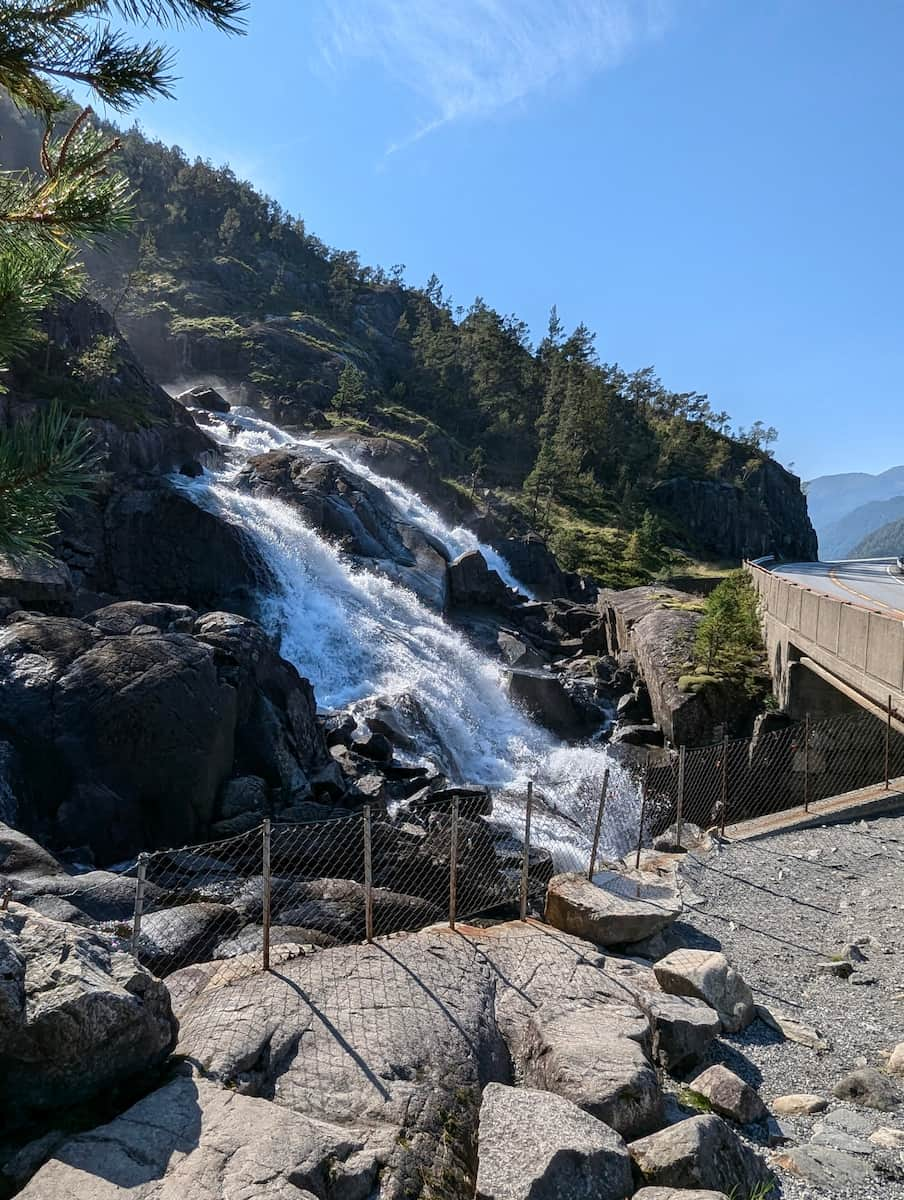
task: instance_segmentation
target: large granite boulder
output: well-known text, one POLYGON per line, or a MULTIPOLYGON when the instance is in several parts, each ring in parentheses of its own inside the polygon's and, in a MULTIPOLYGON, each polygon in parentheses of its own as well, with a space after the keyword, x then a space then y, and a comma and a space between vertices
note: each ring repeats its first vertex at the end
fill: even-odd
POLYGON ((745 1081, 721 1064, 714 1064, 695 1077, 691 1084, 692 1089, 707 1099, 717 1114, 739 1124, 746 1124, 765 1121, 769 1115, 766 1106, 756 1091, 745 1081))
POLYGON ((0 596, 13 598, 20 608, 37 610, 60 615, 71 613, 73 600, 73 582, 71 573, 66 564, 56 559, 37 555, 19 556, 12 558, 6 555, 0 555, 0 596))
POLYGON ((656 1186, 691 1189, 700 1188, 748 1196, 771 1179, 764 1160, 741 1141, 726 1123, 714 1113, 685 1120, 631 1143, 628 1148, 637 1172, 644 1183, 656 1186))
POLYGON ((167 990, 108 937, 50 919, 14 902, 0 914, 0 1102, 7 1122, 15 1123, 41 1111, 71 1107, 96 1097, 114 1085, 151 1071, 165 1059, 175 1044, 176 1027, 167 990))
POLYGON ((718 1012, 724 1029, 728 1032, 738 1032, 752 1022, 757 1014, 751 990, 723 953, 703 950, 680 949, 672 952, 654 965, 655 976, 663 991, 673 995, 688 996, 703 1000, 718 1012))
POLYGON ((119 861, 148 846, 185 844, 203 837, 213 820, 221 787, 233 775, 253 774, 280 788, 287 803, 312 797, 319 773, 330 763, 310 685, 278 653, 273 641, 256 623, 233 614, 209 613, 193 621, 192 610, 175 605, 109 605, 82 620, 18 613, 0 630, 0 723, 20 759, 27 801, 18 803, 17 823, 51 845, 88 846, 99 862, 119 861))
POLYGON ((546 898, 545 919, 556 927, 600 945, 610 946, 634 943, 655 935, 676 919, 682 911, 675 867, 669 867, 659 870, 624 870, 604 869, 597 872, 591 881, 578 872, 556 875, 550 882, 546 898))
POLYGON ((566 1196, 571 1200, 625 1200, 633 1191, 632 1170, 624 1140, 607 1126, 564 1099, 551 1093, 490 1083, 484 1091, 480 1111, 476 1200, 558 1200, 566 1196))
POLYGON ((267 1100, 248 1097, 188 1075, 170 1081, 108 1124, 65 1141, 19 1194, 26 1200, 158 1200, 192 1200, 266 1196, 270 1200, 318 1200, 323 1196, 363 1197, 372 1193, 388 1148, 362 1153, 362 1138, 353 1130, 312 1119, 267 1100))
MULTIPOLYGON (((587 943, 531 922, 513 922, 486 929, 438 927, 357 947, 338 947, 309 954, 294 946, 278 946, 269 974, 261 974, 259 954, 196 965, 167 977, 181 1026, 179 1052, 205 1064, 210 1080, 256 1095, 317 1120, 340 1123, 361 1138, 365 1153, 384 1155, 377 1197, 396 1200, 441 1179, 452 1194, 473 1194, 472 1169, 481 1091, 489 1082, 511 1083, 513 1067, 526 1075, 527 1059, 533 1061, 533 1019, 551 1007, 547 1029, 571 1007, 587 1012, 585 1046, 613 1021, 619 1018, 625 1042, 644 1035, 645 1021, 628 988, 606 973, 606 958, 587 943)), ((605 1050, 596 1056, 605 1068, 605 1050)), ((631 1041, 643 1061, 643 1048, 631 1041)))
POLYGON ((621 1004, 611 995, 603 1010, 599 1000, 583 1005, 549 1003, 538 1010, 529 1021, 523 1071, 525 1084, 562 1095, 628 1139, 650 1132, 662 1123, 662 1097, 656 1073, 648 1057, 649 1025, 643 1013, 632 1003, 621 1004))
POLYGON ((718 1013, 702 1000, 689 997, 647 993, 640 996, 640 1003, 650 1021, 652 1037, 652 1057, 665 1070, 671 1072, 688 1067, 702 1059, 708 1048, 721 1032, 722 1024, 718 1013))

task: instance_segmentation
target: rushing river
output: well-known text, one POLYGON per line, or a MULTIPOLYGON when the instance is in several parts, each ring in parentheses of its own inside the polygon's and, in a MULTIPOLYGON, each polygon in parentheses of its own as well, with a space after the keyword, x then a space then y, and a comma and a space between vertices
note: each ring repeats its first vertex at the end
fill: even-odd
POLYGON ((454 781, 488 786, 495 792, 494 814, 517 830, 523 823, 523 797, 527 780, 533 779, 538 800, 533 822, 534 838, 554 851, 563 866, 586 862, 603 775, 609 766, 611 778, 601 849, 623 854, 636 823, 636 794, 629 776, 613 763, 602 745, 570 747, 535 724, 507 698, 503 667, 473 647, 463 635, 401 585, 354 562, 307 524, 299 512, 278 500, 255 497, 233 487, 234 478, 249 457, 277 448, 315 451, 335 458, 385 493, 402 518, 442 542, 451 557, 478 548, 510 586, 530 594, 514 577, 506 560, 467 529, 450 527, 419 496, 396 481, 379 476, 327 441, 298 439, 241 408, 222 418, 214 418, 209 430, 224 446, 224 463, 195 480, 178 480, 197 503, 220 512, 252 536, 277 582, 276 590, 261 599, 262 620, 280 640, 282 653, 312 682, 320 708, 361 710, 376 699, 388 703, 407 723, 421 753, 439 764, 454 781))

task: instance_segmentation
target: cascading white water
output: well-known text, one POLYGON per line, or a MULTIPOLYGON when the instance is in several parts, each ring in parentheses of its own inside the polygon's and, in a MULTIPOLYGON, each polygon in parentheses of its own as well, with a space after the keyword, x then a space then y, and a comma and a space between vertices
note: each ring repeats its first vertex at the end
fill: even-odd
POLYGON ((465 529, 449 529, 437 514, 408 489, 359 465, 338 449, 291 435, 242 411, 209 427, 227 451, 225 465, 193 481, 178 480, 199 504, 216 509, 244 528, 256 541, 278 584, 276 591, 261 600, 262 619, 280 639, 282 652, 313 684, 319 705, 325 708, 356 708, 372 698, 403 707, 413 698, 418 711, 417 747, 458 782, 484 785, 495 789, 495 815, 519 830, 523 822, 522 798, 527 779, 533 779, 539 801, 533 824, 535 839, 549 846, 564 866, 585 863, 604 770, 609 766, 612 778, 601 850, 621 854, 636 827, 636 804, 632 780, 598 747, 568 747, 529 720, 505 695, 503 668, 468 644, 464 637, 401 585, 354 563, 312 529, 292 506, 235 490, 231 483, 247 457, 280 447, 314 448, 342 460, 346 466, 382 490, 406 519, 440 540, 452 555, 478 547, 513 587, 517 585, 505 560, 465 529))

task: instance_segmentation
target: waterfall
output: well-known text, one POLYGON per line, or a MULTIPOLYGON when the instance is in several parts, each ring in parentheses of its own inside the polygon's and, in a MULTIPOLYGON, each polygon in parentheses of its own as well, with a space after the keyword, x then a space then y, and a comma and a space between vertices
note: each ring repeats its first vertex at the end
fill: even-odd
POLYGON ((213 419, 210 428, 226 450, 225 464, 194 480, 177 480, 198 504, 220 512, 252 536, 277 582, 274 592, 261 598, 261 619, 280 641, 281 651, 313 685, 320 708, 359 710, 375 698, 408 715, 419 754, 436 762, 454 782, 484 785, 494 790, 494 815, 517 831, 523 826, 523 797, 527 780, 533 779, 538 800, 533 819, 534 840, 550 847, 563 867, 586 864, 603 774, 610 767, 611 783, 601 846, 603 853, 623 854, 636 831, 636 790, 629 776, 612 761, 603 746, 569 747, 532 722, 505 694, 503 667, 470 645, 458 631, 401 585, 352 561, 305 522, 299 511, 278 500, 254 496, 234 488, 233 479, 248 457, 276 448, 315 449, 341 460, 350 469, 381 489, 405 518, 439 540, 453 557, 467 549, 479 549, 510 585, 524 592, 503 558, 464 528, 451 528, 411 490, 362 466, 340 449, 321 442, 296 438, 240 409, 225 420, 213 419))

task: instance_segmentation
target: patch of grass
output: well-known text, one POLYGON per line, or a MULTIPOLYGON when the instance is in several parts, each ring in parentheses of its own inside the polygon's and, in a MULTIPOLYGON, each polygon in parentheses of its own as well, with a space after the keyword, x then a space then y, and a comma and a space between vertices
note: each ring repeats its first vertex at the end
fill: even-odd
POLYGON ((696 694, 704 690, 708 685, 718 685, 720 681, 715 675, 707 674, 684 674, 679 677, 678 682, 678 687, 679 691, 685 693, 696 694))
POLYGON ((713 1109, 712 1105, 708 1098, 701 1093, 688 1086, 684 1086, 678 1091, 677 1096, 679 1103, 686 1107, 691 1108, 700 1113, 711 1113, 713 1109))

